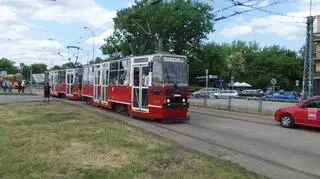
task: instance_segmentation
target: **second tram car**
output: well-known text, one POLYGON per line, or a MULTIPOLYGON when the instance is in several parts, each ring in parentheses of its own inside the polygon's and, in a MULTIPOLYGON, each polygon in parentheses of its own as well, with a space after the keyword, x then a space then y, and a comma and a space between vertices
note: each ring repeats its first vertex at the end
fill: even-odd
POLYGON ((166 54, 155 54, 133 57, 129 57, 117 60, 90 65, 86 65, 80 69, 69 69, 49 72, 49 78, 52 88, 52 95, 57 96, 61 96, 71 99, 76 99, 81 98, 91 102, 97 106, 113 109, 118 112, 127 111, 130 116, 154 119, 171 120, 169 119, 188 120, 187 112, 189 107, 188 96, 189 92, 188 81, 188 66, 185 56, 166 54))

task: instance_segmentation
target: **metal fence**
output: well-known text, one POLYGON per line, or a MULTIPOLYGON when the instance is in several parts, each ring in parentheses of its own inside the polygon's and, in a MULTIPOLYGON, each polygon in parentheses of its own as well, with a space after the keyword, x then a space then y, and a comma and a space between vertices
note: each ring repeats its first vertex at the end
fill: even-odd
POLYGON ((255 97, 245 97, 241 98, 237 97, 232 97, 228 98, 224 98, 214 99, 210 98, 205 102, 205 98, 190 98, 189 102, 190 102, 192 106, 199 106, 204 107, 202 106, 209 107, 219 109, 223 109, 228 110, 245 112, 258 113, 266 113, 270 114, 275 112, 278 109, 282 107, 289 106, 297 103, 297 100, 296 102, 290 101, 285 102, 281 101, 273 101, 263 100, 263 98, 255 97))

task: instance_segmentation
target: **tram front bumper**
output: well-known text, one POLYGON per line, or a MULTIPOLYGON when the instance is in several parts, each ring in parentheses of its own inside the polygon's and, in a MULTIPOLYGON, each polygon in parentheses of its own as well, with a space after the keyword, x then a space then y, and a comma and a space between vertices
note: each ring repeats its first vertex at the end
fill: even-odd
POLYGON ((168 120, 177 120, 181 121, 181 120, 185 121, 190 119, 188 117, 187 115, 188 111, 189 103, 181 104, 177 104, 171 103, 170 105, 166 104, 163 105, 163 119, 168 120))

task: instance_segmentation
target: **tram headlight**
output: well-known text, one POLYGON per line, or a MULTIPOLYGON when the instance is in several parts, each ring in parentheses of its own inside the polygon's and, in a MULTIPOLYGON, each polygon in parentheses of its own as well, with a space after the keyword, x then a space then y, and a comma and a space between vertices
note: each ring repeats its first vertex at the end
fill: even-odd
POLYGON ((165 100, 168 102, 166 103, 170 103, 170 99, 165 100))
POLYGON ((186 101, 185 97, 184 99, 183 97, 182 102, 185 103, 186 101))

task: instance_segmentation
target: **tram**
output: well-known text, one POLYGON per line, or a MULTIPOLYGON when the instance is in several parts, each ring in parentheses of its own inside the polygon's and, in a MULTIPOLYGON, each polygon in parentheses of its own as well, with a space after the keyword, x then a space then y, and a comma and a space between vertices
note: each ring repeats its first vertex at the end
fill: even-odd
POLYGON ((52 88, 52 95, 63 97, 70 99, 83 99, 97 106, 112 109, 119 113, 126 112, 133 117, 168 120, 189 120, 187 114, 189 106, 188 97, 189 92, 188 79, 188 66, 185 56, 166 54, 158 54, 130 57, 97 64, 87 65, 79 69, 70 69, 51 71, 48 72, 48 79, 52 88))

